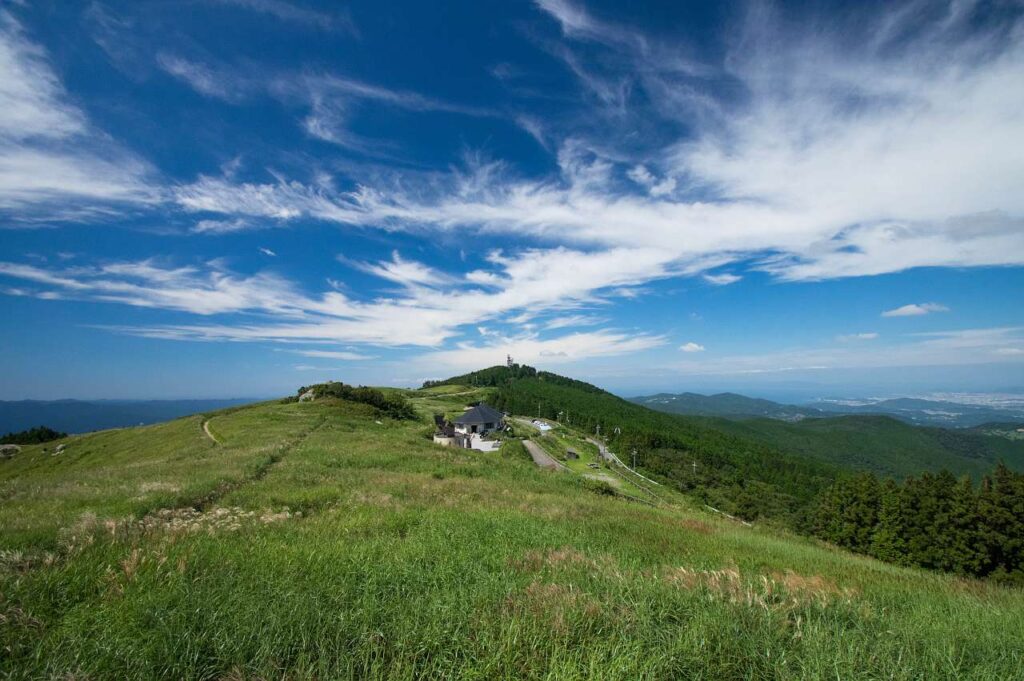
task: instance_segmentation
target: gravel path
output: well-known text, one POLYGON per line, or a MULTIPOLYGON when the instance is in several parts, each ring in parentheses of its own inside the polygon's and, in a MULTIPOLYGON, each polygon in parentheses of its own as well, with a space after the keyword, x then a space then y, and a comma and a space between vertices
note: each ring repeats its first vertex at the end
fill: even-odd
POLYGON ((549 455, 546 451, 534 442, 526 439, 523 444, 532 457, 535 464, 542 468, 553 470, 558 470, 569 471, 569 469, 549 455))

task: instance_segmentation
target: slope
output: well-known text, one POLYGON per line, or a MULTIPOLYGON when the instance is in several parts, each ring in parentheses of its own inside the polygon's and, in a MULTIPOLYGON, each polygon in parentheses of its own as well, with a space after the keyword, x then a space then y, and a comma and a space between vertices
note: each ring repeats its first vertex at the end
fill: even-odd
POLYGON ((772 517, 796 526, 808 503, 840 474, 839 470, 815 459, 787 454, 750 438, 739 437, 709 424, 706 420, 662 413, 629 402, 590 384, 520 365, 496 367, 449 379, 449 383, 466 383, 497 388, 496 406, 507 411, 558 420, 590 434, 601 433, 620 456, 631 459, 634 451, 639 465, 648 473, 660 476, 712 506, 747 519, 772 517))
POLYGON ((52 446, 31 446, 0 466, 2 509, 0 568, 0 675, 16 678, 516 678, 824 678, 963 679, 1014 678, 1024 661, 1016 634, 1024 627, 1024 594, 996 586, 886 565, 765 528, 747 528, 694 510, 654 508, 591 492, 570 475, 540 472, 511 441, 500 455, 442 448, 429 442, 428 411, 475 398, 430 394, 423 421, 392 421, 365 405, 329 400, 306 403, 270 403, 207 415, 220 446, 204 437, 199 416, 157 426, 68 438, 63 454, 52 456, 52 446))
POLYGON ((785 452, 808 457, 850 469, 871 471, 884 476, 902 477, 945 468, 957 476, 966 474, 977 480, 990 471, 1000 459, 1013 469, 1024 470, 1024 440, 1015 440, 975 430, 959 430, 914 426, 887 416, 863 416, 851 415, 790 423, 769 419, 755 419, 739 421, 723 419, 706 419, 707 426, 742 437, 754 439, 785 452))

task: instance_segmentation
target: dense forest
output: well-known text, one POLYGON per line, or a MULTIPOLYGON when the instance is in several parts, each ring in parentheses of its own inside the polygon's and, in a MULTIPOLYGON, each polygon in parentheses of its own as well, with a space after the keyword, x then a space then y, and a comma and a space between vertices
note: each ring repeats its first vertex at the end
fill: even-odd
POLYGON ((309 391, 313 391, 313 397, 317 399, 329 397, 371 405, 383 414, 398 419, 413 419, 417 418, 415 411, 406 399, 400 394, 386 394, 382 391, 371 387, 354 387, 341 382, 329 382, 299 388, 296 395, 288 400, 298 400, 300 396, 309 391))
POLYGON ((977 483, 999 461, 1005 461, 1011 469, 1024 471, 1024 439, 1017 440, 974 429, 949 429, 911 425, 885 415, 844 415, 825 418, 809 418, 796 423, 764 418, 740 420, 702 417, 686 417, 704 423, 709 427, 762 443, 788 453, 812 458, 846 468, 899 478, 925 471, 937 472, 946 468, 956 475, 969 474, 977 483))
POLYGON ((994 579, 1024 585, 1024 476, 1000 464, 976 486, 968 476, 958 480, 948 471, 907 478, 902 484, 867 473, 841 479, 822 495, 813 519, 813 533, 837 545, 890 562, 994 579))
POLYGON ((19 432, 10 432, 0 438, 0 444, 12 444, 23 445, 38 444, 67 437, 67 433, 60 432, 45 426, 40 426, 19 432))

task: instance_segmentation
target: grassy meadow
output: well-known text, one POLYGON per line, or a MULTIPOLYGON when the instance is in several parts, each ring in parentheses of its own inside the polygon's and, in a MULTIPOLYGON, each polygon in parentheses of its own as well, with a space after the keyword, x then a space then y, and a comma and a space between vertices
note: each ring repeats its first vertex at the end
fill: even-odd
MULTIPOLYGON (((888 565, 764 527, 749 528, 705 513, 670 491, 654 506, 595 492, 579 474, 537 470, 518 441, 508 441, 497 454, 434 446, 427 418, 433 411, 456 411, 477 393, 444 387, 408 393, 425 418, 418 422, 382 419, 369 406, 330 400, 307 403, 265 403, 156 425, 66 438, 64 452, 54 457, 55 442, 27 448, 0 468, 0 675, 14 679, 436 679, 1020 679, 1024 668, 1024 591, 888 565)), ((559 432, 554 441, 592 458, 593 449, 559 432)))

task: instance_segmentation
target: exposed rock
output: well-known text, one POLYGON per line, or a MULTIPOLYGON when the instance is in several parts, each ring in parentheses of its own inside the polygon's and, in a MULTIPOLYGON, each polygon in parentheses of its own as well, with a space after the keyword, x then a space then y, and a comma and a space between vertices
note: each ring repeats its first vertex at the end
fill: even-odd
POLYGON ((315 396, 314 394, 314 390, 310 389, 303 393, 299 397, 299 401, 310 401, 314 400, 315 396))
POLYGON ((17 454, 21 452, 21 447, 17 445, 11 444, 0 445, 0 458, 10 458, 17 454))

